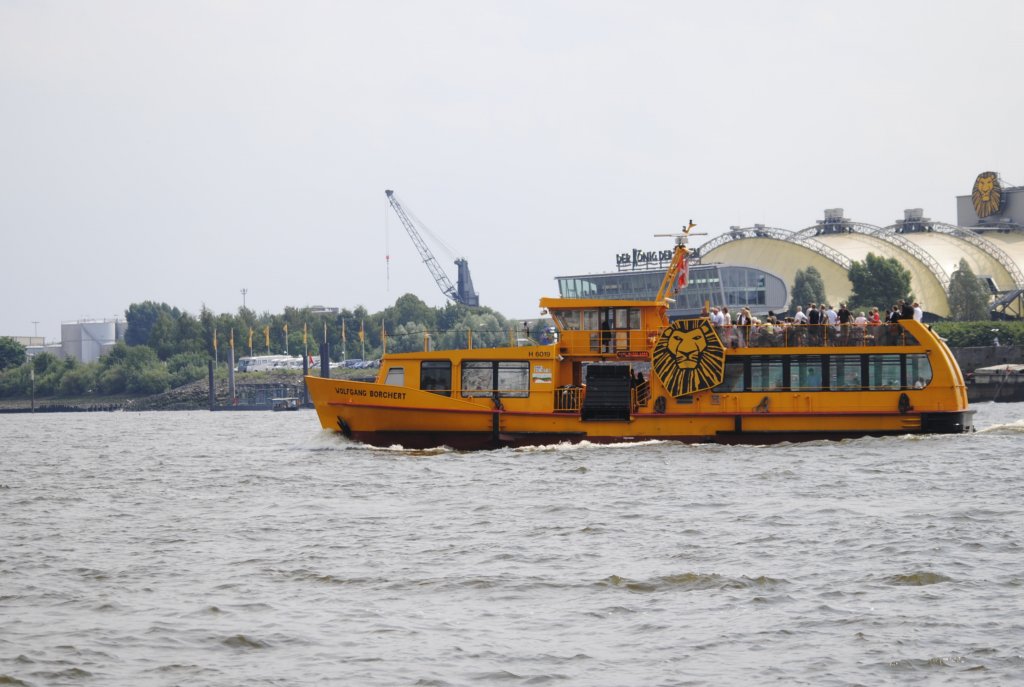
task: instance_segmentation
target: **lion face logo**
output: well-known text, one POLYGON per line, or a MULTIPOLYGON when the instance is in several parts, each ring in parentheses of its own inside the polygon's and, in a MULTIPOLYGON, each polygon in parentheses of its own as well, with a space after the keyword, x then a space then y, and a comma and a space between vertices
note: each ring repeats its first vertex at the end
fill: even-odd
POLYGON ((721 383, 724 373, 725 351, 720 339, 706 318, 691 320, 678 320, 663 330, 654 348, 652 356, 652 367, 669 394, 675 397, 683 396, 716 386, 721 383))
POLYGON ((984 172, 977 176, 972 192, 972 200, 974 208, 978 217, 983 218, 990 216, 999 212, 1001 204, 1001 188, 996 172, 984 172))

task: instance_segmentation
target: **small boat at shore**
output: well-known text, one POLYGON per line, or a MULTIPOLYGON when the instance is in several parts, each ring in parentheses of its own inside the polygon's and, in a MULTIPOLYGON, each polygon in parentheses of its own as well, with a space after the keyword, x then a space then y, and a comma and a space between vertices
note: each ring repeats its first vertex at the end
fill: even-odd
POLYGON ((661 439, 685 442, 761 443, 887 435, 971 432, 973 411, 969 408, 965 381, 947 345, 927 326, 911 319, 882 325, 766 325, 715 327, 707 317, 667 321, 670 292, 686 285, 687 233, 677 236, 674 257, 654 301, 542 298, 539 305, 557 326, 555 341, 549 344, 385 354, 374 383, 306 376, 307 388, 323 427, 369 445, 420 448, 443 446, 468 450, 573 442, 618 443, 661 439))
POLYGON ((272 399, 272 409, 275 411, 293 411, 298 410, 300 406, 298 397, 282 397, 272 399))

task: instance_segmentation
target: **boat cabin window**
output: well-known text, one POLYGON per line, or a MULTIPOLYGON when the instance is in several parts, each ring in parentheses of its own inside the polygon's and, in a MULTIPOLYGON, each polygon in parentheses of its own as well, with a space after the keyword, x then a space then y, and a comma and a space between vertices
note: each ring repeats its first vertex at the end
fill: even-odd
POLYGON ((718 393, 741 392, 745 390, 745 382, 744 377, 746 365, 744 360, 727 361, 722 382, 713 389, 718 393))
POLYGON ((577 310, 558 310, 550 312, 551 316, 557 323, 560 329, 564 331, 580 329, 580 312, 577 310))
POLYGON ((788 371, 784 365, 783 359, 779 357, 759 356, 751 360, 751 391, 770 391, 781 390, 789 387, 788 371))
POLYGON ((847 391, 859 391, 863 388, 862 355, 831 355, 830 360, 830 368, 829 385, 832 390, 847 391))
POLYGON ((822 374, 823 356, 798 356, 791 363, 791 390, 822 390, 822 381, 824 377, 822 374))
POLYGON ((933 373, 926 353, 908 354, 757 356, 744 356, 726 362, 723 381, 713 389, 717 393, 752 391, 757 392, 790 389, 794 391, 826 391, 894 390, 912 388, 923 388, 931 382, 933 373))
POLYGON ((868 388, 876 390, 884 390, 899 389, 901 385, 902 367, 900 354, 886 354, 884 355, 874 355, 870 357, 868 368, 868 388))
POLYGON ((489 397, 496 392, 503 397, 527 397, 529 393, 529 361, 464 361, 461 367, 461 388, 463 397, 489 397))
POLYGON ((384 382, 386 385, 397 386, 405 386, 404 373, 404 368, 399 366, 389 368, 384 382))
POLYGON ((445 361, 424 361, 421 364, 420 379, 420 389, 445 396, 451 396, 451 361, 443 360, 445 361))
POLYGON ((924 388, 929 384, 932 378, 932 370, 927 355, 923 354, 912 354, 907 356, 907 375, 908 383, 914 388, 924 388))

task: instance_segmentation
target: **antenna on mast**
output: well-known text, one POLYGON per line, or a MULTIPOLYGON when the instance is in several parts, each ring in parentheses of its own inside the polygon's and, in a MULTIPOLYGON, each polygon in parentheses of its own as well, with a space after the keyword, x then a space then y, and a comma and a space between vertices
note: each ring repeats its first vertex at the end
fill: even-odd
POLYGON ((385 249, 386 271, 386 291, 390 292, 390 261, 389 238, 389 221, 388 204, 385 204, 384 208, 385 222, 385 249))

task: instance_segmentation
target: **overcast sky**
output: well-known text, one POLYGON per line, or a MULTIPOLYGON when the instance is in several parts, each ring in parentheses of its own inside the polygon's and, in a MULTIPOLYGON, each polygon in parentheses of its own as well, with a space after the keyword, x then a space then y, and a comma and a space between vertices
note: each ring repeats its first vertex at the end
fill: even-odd
MULTIPOLYGON (((614 270, 616 252, 671 247, 653 234, 676 231, 691 218, 709 235, 758 222, 787 229, 805 228, 835 206, 857 221, 886 226, 914 206, 936 220, 956 223, 955 196, 969 193, 976 173, 994 169, 1010 184, 1024 184, 1024 4, 1015 0, 964 1, 748 2, 400 2, 96 1, 0 0, 0 335, 33 335, 59 341, 61 321, 122 316, 130 303, 155 299, 197 314, 204 304, 215 312, 235 312, 244 302, 258 313, 317 304, 378 311, 409 291, 435 306, 445 301, 384 197, 393 188, 409 210, 469 263, 482 302, 511 317, 536 317, 538 297, 556 294, 555 275, 614 270)), ((431 242, 440 263, 455 281, 454 256, 431 242)))

